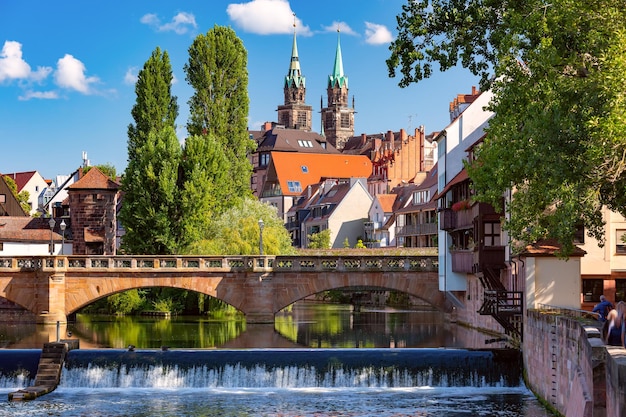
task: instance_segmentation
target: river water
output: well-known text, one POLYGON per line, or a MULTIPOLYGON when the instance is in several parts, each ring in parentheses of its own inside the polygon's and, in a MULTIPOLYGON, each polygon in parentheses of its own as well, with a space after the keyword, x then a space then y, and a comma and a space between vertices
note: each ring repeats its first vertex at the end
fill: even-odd
MULTIPOLYGON (((355 313, 348 306, 297 304, 292 311, 279 316, 275 326, 249 325, 237 320, 210 321, 196 318, 102 320, 94 317, 79 317, 77 322, 61 329, 63 338, 69 332, 80 341, 81 349, 70 352, 60 385, 54 392, 29 402, 7 402, 8 394, 33 382, 27 377, 17 377, 11 372, 0 379, 0 416, 268 416, 333 417, 362 416, 477 416, 546 417, 550 415, 522 383, 518 356, 506 352, 505 346, 480 333, 446 322, 434 311, 371 310, 355 313), (135 345, 134 351, 128 351, 127 345, 135 345)), ((11 349, 0 349, 0 364, 8 371, 20 361, 18 353, 38 357, 41 339, 57 330, 0 325, 0 343, 11 349)))

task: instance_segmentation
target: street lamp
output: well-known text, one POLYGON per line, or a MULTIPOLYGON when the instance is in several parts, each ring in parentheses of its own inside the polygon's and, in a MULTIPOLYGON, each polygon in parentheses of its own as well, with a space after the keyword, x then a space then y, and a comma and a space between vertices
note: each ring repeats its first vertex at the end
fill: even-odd
POLYGON ((50 255, 53 255, 54 253, 53 231, 54 228, 56 223, 54 219, 51 214, 51 216, 49 221, 50 233, 50 255))
POLYGON ((64 235, 66 228, 66 224, 63 219, 60 225, 60 228, 62 232, 62 240, 61 255, 64 255, 64 235))
POLYGON ((259 251, 261 256, 263 255, 263 233, 264 223, 262 219, 259 219, 258 223, 260 231, 260 232, 259 251))

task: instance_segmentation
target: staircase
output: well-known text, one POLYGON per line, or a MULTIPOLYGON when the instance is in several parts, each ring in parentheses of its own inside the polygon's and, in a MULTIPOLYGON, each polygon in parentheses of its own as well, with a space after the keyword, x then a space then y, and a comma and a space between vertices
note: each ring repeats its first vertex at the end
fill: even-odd
POLYGON ((499 278, 499 269, 483 267, 483 274, 478 276, 484 288, 484 299, 483 304, 477 312, 482 315, 491 315, 505 330, 506 334, 516 336, 521 342, 522 338, 522 291, 508 291, 501 282, 499 278))
POLYGON ((41 355, 35 380, 34 385, 8 394, 9 401, 22 401, 31 400, 48 393, 54 390, 59 385, 63 365, 68 351, 78 347, 78 339, 68 341, 45 343, 41 355))

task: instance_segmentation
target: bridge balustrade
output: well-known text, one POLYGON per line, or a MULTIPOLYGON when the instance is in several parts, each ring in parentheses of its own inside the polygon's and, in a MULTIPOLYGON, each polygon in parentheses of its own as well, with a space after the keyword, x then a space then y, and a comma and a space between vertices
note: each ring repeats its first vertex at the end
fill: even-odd
POLYGON ((155 270, 163 271, 167 270, 180 271, 198 270, 216 272, 253 271, 268 272, 276 271, 281 272, 335 272, 408 271, 433 272, 438 271, 438 258, 433 256, 375 256, 349 255, 335 256, 227 256, 223 257, 169 256, 71 256, 13 257, 0 257, 0 270, 24 270, 63 271, 94 270, 119 271, 138 270, 144 272, 155 270))

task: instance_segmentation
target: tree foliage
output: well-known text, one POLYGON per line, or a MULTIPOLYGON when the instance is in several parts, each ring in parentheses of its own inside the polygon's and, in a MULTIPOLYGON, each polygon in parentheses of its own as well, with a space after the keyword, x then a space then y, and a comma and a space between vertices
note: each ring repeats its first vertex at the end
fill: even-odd
POLYGON ((626 113, 625 109, 626 73, 626 11, 619 2, 604 0, 593 2, 571 0, 508 2, 489 0, 409 1, 398 18, 399 36, 391 45, 391 55, 387 62, 391 77, 399 65, 402 74, 401 87, 431 76, 434 62, 444 70, 460 63, 482 78, 481 87, 491 89, 495 95, 488 109, 494 111, 485 139, 468 171, 474 185, 475 199, 497 205, 508 190, 515 192, 507 207, 510 217, 505 225, 514 239, 529 243, 545 237, 556 238, 563 246, 563 254, 572 251, 574 234, 578 225, 583 225, 587 233, 603 244, 604 236, 603 206, 626 215, 626 113))
POLYGON ((186 139, 183 159, 181 163, 181 170, 183 177, 181 181, 180 198, 180 226, 181 233, 179 240, 181 249, 195 242, 204 239, 209 232, 209 225, 224 209, 224 203, 228 198, 227 194, 231 191, 223 185, 228 182, 228 161, 222 148, 212 134, 202 135, 192 135, 186 139))
POLYGON ((310 249, 331 249, 331 234, 330 229, 325 229, 325 230, 315 233, 308 235, 307 236, 309 242, 307 247, 310 249))
POLYGON ((30 203, 28 201, 30 198, 30 194, 26 189, 19 193, 18 194, 17 189, 17 184, 9 175, 4 177, 5 182, 20 205, 20 206, 25 213, 30 213, 31 211, 30 203))
POLYGON ((264 222, 263 233, 263 247, 265 255, 289 255, 294 254, 295 250, 291 244, 291 238, 282 221, 277 215, 275 207, 252 198, 246 198, 240 205, 233 207, 220 215, 212 224, 206 239, 194 242, 187 248, 186 253, 192 254, 235 255, 249 255, 260 254, 260 230, 258 222, 261 218, 264 222))
POLYGON ((187 129, 190 135, 212 137, 220 144, 223 152, 229 162, 227 180, 222 186, 228 189, 222 202, 226 208, 235 205, 237 201, 251 194, 249 183, 252 167, 246 156, 254 149, 255 144, 249 137, 247 129, 247 120, 249 107, 247 61, 247 52, 242 42, 231 28, 216 26, 206 33, 196 37, 189 49, 189 60, 185 67, 186 79, 193 88, 195 94, 189 99, 190 113, 187 129))
POLYGON ((168 54, 156 48, 139 73, 135 90, 137 97, 131 113, 135 123, 128 126, 128 163, 122 182, 122 188, 124 195, 120 218, 125 229, 122 248, 129 253, 171 254, 176 253, 180 234, 179 221, 179 210, 178 175, 181 153, 181 148, 175 132, 175 122, 178 112, 176 97, 171 95, 172 72, 168 54))

